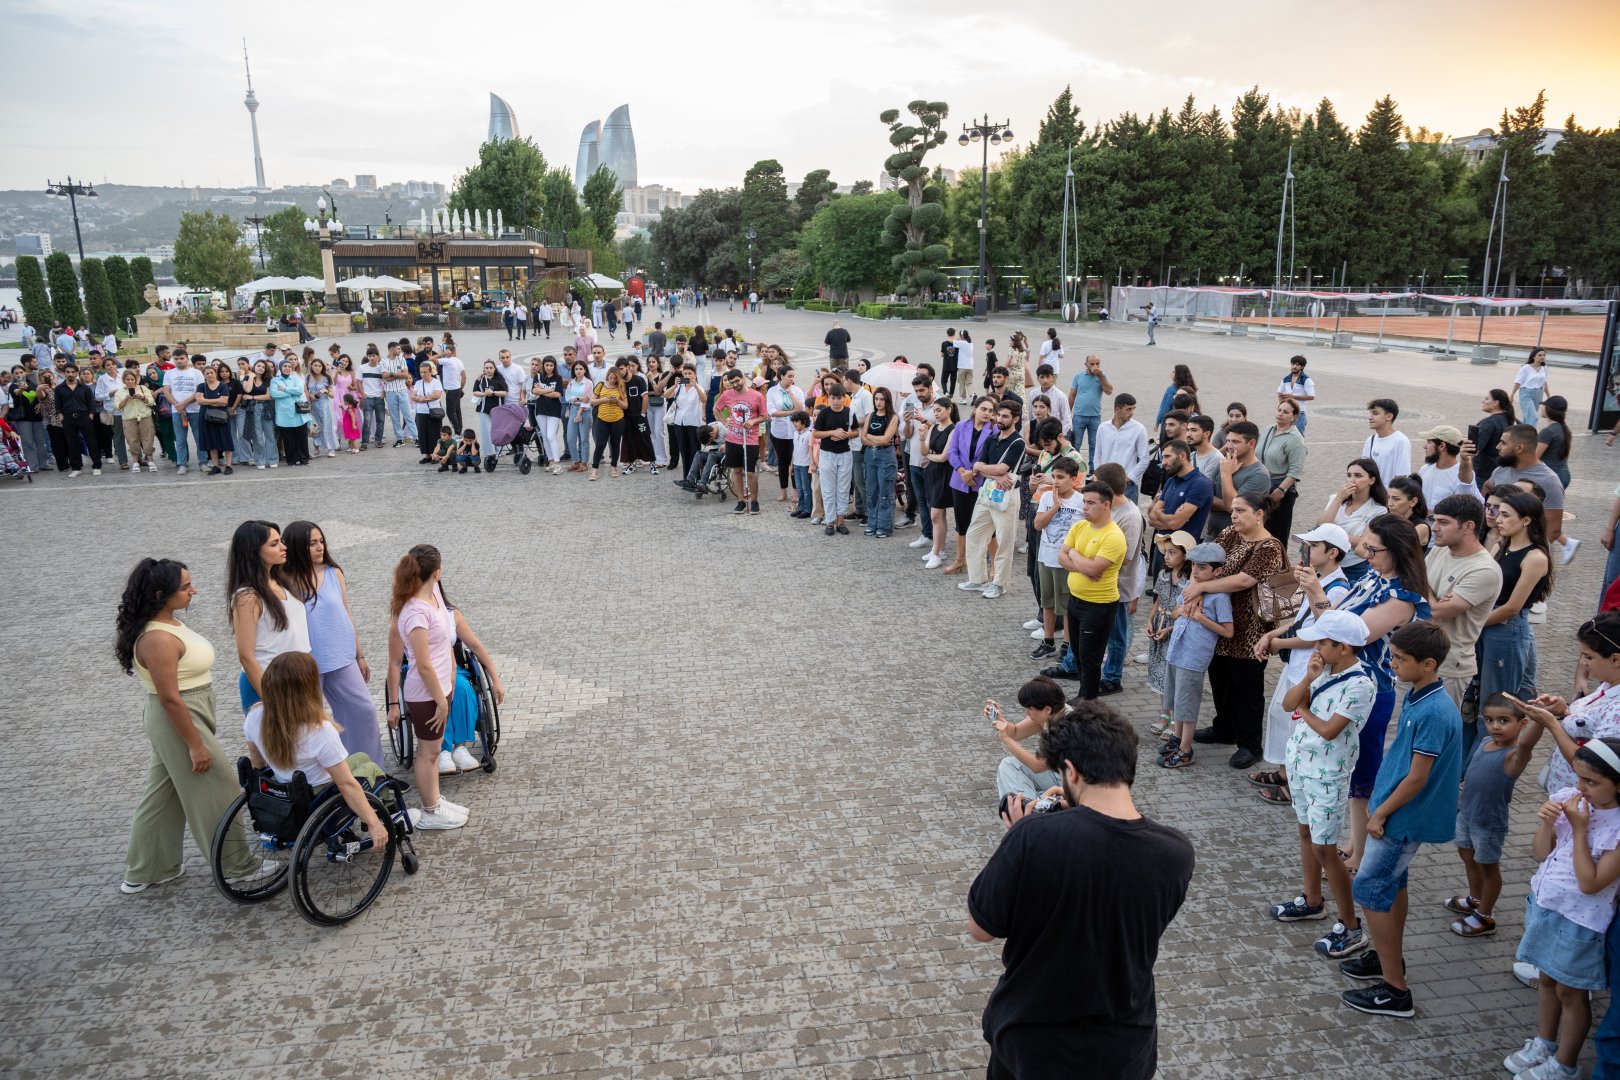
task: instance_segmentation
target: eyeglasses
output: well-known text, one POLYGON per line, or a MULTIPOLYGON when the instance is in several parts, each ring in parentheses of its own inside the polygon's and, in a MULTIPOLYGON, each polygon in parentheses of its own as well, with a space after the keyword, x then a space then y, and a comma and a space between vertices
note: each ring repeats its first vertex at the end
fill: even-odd
POLYGON ((1368 544, 1364 544, 1362 550, 1368 555, 1370 555, 1387 552, 1390 548, 1386 547, 1381 547, 1368 544))

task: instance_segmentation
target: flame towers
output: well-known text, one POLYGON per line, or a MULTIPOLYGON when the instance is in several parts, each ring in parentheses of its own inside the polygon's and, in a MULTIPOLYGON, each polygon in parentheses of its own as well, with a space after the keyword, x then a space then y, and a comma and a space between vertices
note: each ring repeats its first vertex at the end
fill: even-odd
POLYGON ((492 91, 490 97, 490 110, 487 140, 491 142, 504 139, 510 140, 520 138, 520 133, 516 116, 510 105, 492 91))
POLYGON ((576 162, 575 178, 576 186, 582 190, 587 179, 599 166, 606 165, 614 174, 621 188, 632 188, 638 185, 637 158, 632 125, 627 103, 614 110, 605 122, 593 121, 586 125, 581 135, 576 162))

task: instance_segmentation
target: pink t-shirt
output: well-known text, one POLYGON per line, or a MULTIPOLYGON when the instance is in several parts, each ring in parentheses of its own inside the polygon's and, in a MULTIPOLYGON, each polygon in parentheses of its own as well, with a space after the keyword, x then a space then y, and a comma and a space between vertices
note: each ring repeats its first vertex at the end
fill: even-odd
POLYGON ((453 613, 445 603, 439 590, 435 587, 436 606, 415 596, 402 607, 397 622, 398 631, 405 644, 409 665, 402 690, 404 701, 429 701, 432 697, 419 673, 425 660, 416 655, 410 636, 413 629, 426 628, 430 652, 427 658, 436 674, 442 691, 449 697, 454 693, 454 666, 453 645, 456 639, 453 613))
POLYGON ((715 409, 716 417, 724 419, 725 429, 725 442, 735 444, 756 441, 749 437, 756 429, 747 427, 747 420, 766 418, 765 398, 757 391, 748 388, 740 392, 727 389, 716 398, 715 409), (731 410, 728 418, 722 418, 722 410, 727 408, 731 410))

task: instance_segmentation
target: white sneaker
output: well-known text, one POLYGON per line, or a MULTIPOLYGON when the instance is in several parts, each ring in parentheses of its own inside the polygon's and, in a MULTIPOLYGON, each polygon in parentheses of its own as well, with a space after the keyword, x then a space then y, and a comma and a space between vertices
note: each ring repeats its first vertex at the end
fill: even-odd
POLYGON ((982 597, 989 599, 1000 598, 1004 593, 1004 589, 992 582, 985 587, 982 591, 982 597))
POLYGON ((1532 1037, 1519 1049, 1508 1055, 1503 1062, 1504 1068, 1516 1076, 1525 1073, 1553 1057, 1556 1051, 1556 1044, 1550 1047, 1537 1037, 1532 1037))
POLYGON ((939 554, 930 553, 926 558, 924 562, 925 568, 931 570, 935 569, 944 564, 944 560, 939 554))
POLYGON ((1046 635, 1045 634, 1044 627, 1040 627, 1030 631, 1030 638, 1033 640, 1044 640, 1046 635))
POLYGON ((268 464, 268 468, 274 469, 278 467, 279 462, 273 462, 268 464))
POLYGON ((932 546, 932 538, 920 537, 908 544, 908 548, 919 549, 932 546))
POLYGON ((456 767, 463 771, 472 771, 481 768, 480 763, 465 746, 457 746, 452 753, 452 760, 456 767))
POLYGON ((418 808, 407 808, 406 814, 413 828, 418 827, 423 811, 418 808))
POLYGON ((450 830, 462 827, 466 824, 467 818, 455 814, 449 811, 447 807, 443 806, 441 800, 441 805, 434 810, 423 809, 416 823, 416 828, 424 830, 450 830))
POLYGON ((441 750, 439 757, 438 768, 439 775, 453 775, 460 771, 450 752, 441 750))
POLYGON ((237 888, 251 888, 257 885, 265 883, 274 878, 279 871, 280 865, 278 861, 270 859, 264 859, 256 870, 246 875, 228 879, 231 885, 237 888))
POLYGON ((1534 965, 1520 961, 1513 964, 1512 971, 1515 977, 1524 985, 1532 989, 1538 988, 1540 984, 1539 971, 1534 965))
POLYGON ((985 582, 976 583, 971 581, 964 581, 957 586, 959 590, 983 593, 989 583, 985 582))
POLYGON ((177 879, 184 874, 184 866, 173 875, 159 881, 148 883, 133 883, 126 880, 122 881, 120 887, 121 892, 128 895, 138 894, 152 887, 164 884, 177 879))
POLYGON ((80 470, 71 470, 68 474, 68 478, 77 478, 80 474, 80 470))
MULTIPOLYGON (((177 467, 177 475, 186 475, 188 471, 187 467, 183 465, 177 467)), ((73 475, 77 475, 76 473, 73 475)))
MULTIPOLYGON (((102 476, 102 469, 98 467, 92 468, 92 476, 102 476)), ((1568 560, 1568 556, 1566 556, 1564 560, 1567 564, 1568 560)))
POLYGON ((1146 653, 1135 654, 1133 658, 1133 663, 1140 665, 1144 665, 1148 663, 1149 659, 1149 655, 1146 653))
POLYGON ((329 450, 326 456, 329 458, 335 458, 336 450, 329 450))
POLYGON ((440 802, 440 810, 465 819, 470 817, 470 810, 466 807, 451 801, 444 797, 441 791, 440 802))
POLYGON ((1571 537, 1566 537, 1561 548, 1561 560, 1562 564, 1567 565, 1573 558, 1577 552, 1581 544, 1581 540, 1571 537))
POLYGON ((1039 618, 1033 618, 1025 621, 1021 627, 1026 630, 1033 630, 1042 629, 1044 625, 1043 620, 1039 618))

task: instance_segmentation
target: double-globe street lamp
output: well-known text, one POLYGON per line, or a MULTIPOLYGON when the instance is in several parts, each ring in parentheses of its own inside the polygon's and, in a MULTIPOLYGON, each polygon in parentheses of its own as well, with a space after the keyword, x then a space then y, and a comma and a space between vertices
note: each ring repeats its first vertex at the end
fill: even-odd
POLYGON ((317 201, 317 219, 306 218, 304 225, 306 235, 317 240, 321 253, 325 290, 323 312, 334 313, 339 311, 333 254, 334 237, 342 237, 343 226, 335 215, 335 199, 333 203, 333 214, 329 217, 327 211, 327 197, 323 194, 317 201))
POLYGON ((82 196, 89 198, 99 197, 92 184, 88 185, 74 182, 70 175, 64 183, 47 181, 46 194, 50 196, 64 196, 69 197, 77 245, 81 267, 85 259, 79 217, 77 213, 76 198, 82 196))
POLYGON ((1012 141, 1014 136, 1010 129, 1010 120, 991 124, 987 114, 979 121, 964 125, 963 132, 958 140, 959 145, 965 147, 974 142, 983 142, 983 154, 981 168, 981 205, 978 219, 979 251, 978 277, 975 290, 975 315, 982 318, 988 314, 988 299, 983 291, 988 277, 987 254, 987 192, 988 150, 990 146, 1012 141))

